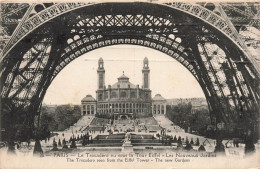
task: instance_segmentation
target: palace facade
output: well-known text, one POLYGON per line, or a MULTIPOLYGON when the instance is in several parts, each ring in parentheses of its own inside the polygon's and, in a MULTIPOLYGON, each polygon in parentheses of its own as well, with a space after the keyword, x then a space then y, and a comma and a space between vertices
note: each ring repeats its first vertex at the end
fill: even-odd
POLYGON ((82 99, 81 104, 81 115, 94 115, 97 113, 103 114, 107 113, 121 115, 123 114, 132 115, 140 113, 145 114, 145 113, 162 114, 166 114, 166 101, 159 93, 154 97, 154 101, 151 97, 150 82, 150 75, 149 62, 146 56, 143 61, 142 78, 143 84, 140 88, 139 85, 135 85, 129 81, 129 79, 124 73, 116 79, 119 80, 115 84, 106 86, 105 83, 105 73, 104 62, 102 58, 99 59, 98 64, 97 74, 98 78, 97 83, 98 88, 96 91, 96 100, 90 95, 88 95, 82 99))

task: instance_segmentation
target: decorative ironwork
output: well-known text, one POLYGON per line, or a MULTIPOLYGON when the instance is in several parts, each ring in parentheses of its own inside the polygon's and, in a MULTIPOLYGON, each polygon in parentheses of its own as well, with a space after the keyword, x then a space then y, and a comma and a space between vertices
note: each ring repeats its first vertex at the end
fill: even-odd
MULTIPOLYGON (((14 37, 13 37, 5 48, 3 55, 4 56, 9 49, 18 42, 30 32, 46 22, 56 17, 73 10, 95 4, 98 4, 94 2, 91 2, 87 3, 57 3, 29 18, 20 26, 20 29, 13 33, 14 37)), ((167 6, 180 10, 197 17, 206 22, 211 24, 230 38, 236 42, 238 37, 236 35, 227 25, 223 25, 226 21, 218 15, 211 11, 197 4, 188 3, 184 2, 174 2, 170 3, 166 3, 163 5, 167 6)), ((127 23, 127 24, 131 24, 131 20, 134 18, 130 18, 126 17, 126 20, 123 21, 127 23)), ((109 16, 107 16, 106 21, 104 24, 110 23, 109 16)), ((116 25, 120 24, 121 20, 117 17, 116 25)), ((160 24, 164 21, 159 21, 160 24)))

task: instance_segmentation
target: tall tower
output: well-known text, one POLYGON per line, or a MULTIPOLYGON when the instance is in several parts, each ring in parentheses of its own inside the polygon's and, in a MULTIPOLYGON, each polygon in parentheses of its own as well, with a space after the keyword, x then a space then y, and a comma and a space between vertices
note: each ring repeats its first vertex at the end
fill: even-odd
POLYGON ((143 77, 143 88, 148 89, 150 88, 150 73, 149 75, 150 71, 149 66, 149 62, 147 57, 145 57, 143 61, 143 67, 142 71, 143 77))
POLYGON ((97 72, 98 78, 98 82, 97 86, 98 84, 98 89, 103 89, 103 88, 105 85, 105 75, 104 62, 102 58, 100 58, 98 62, 98 67, 97 72))

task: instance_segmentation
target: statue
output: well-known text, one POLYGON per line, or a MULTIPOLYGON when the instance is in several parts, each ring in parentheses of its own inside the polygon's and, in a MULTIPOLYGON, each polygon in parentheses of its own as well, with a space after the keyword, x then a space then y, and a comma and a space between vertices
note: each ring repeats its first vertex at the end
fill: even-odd
POLYGON ((125 139, 123 140, 122 151, 127 152, 133 152, 133 147, 131 143, 131 134, 130 133, 126 133, 125 135, 125 139))
POLYGON ((130 142, 131 140, 131 134, 130 133, 126 133, 125 138, 125 142, 130 142))

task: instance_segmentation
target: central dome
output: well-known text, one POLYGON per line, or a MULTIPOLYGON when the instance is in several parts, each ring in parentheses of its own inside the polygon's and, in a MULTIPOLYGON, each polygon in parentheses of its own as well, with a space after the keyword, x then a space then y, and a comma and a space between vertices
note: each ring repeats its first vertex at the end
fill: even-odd
POLYGON ((128 87, 132 88, 136 88, 136 86, 130 82, 129 83, 129 79, 128 77, 124 75, 124 71, 122 76, 121 74, 121 76, 117 78, 118 80, 118 82, 112 85, 111 88, 119 88, 117 87, 122 88, 130 88, 128 87))
POLYGON ((86 103, 86 101, 90 102, 93 101, 97 101, 90 95, 88 95, 81 100, 81 101, 85 101, 86 103))

